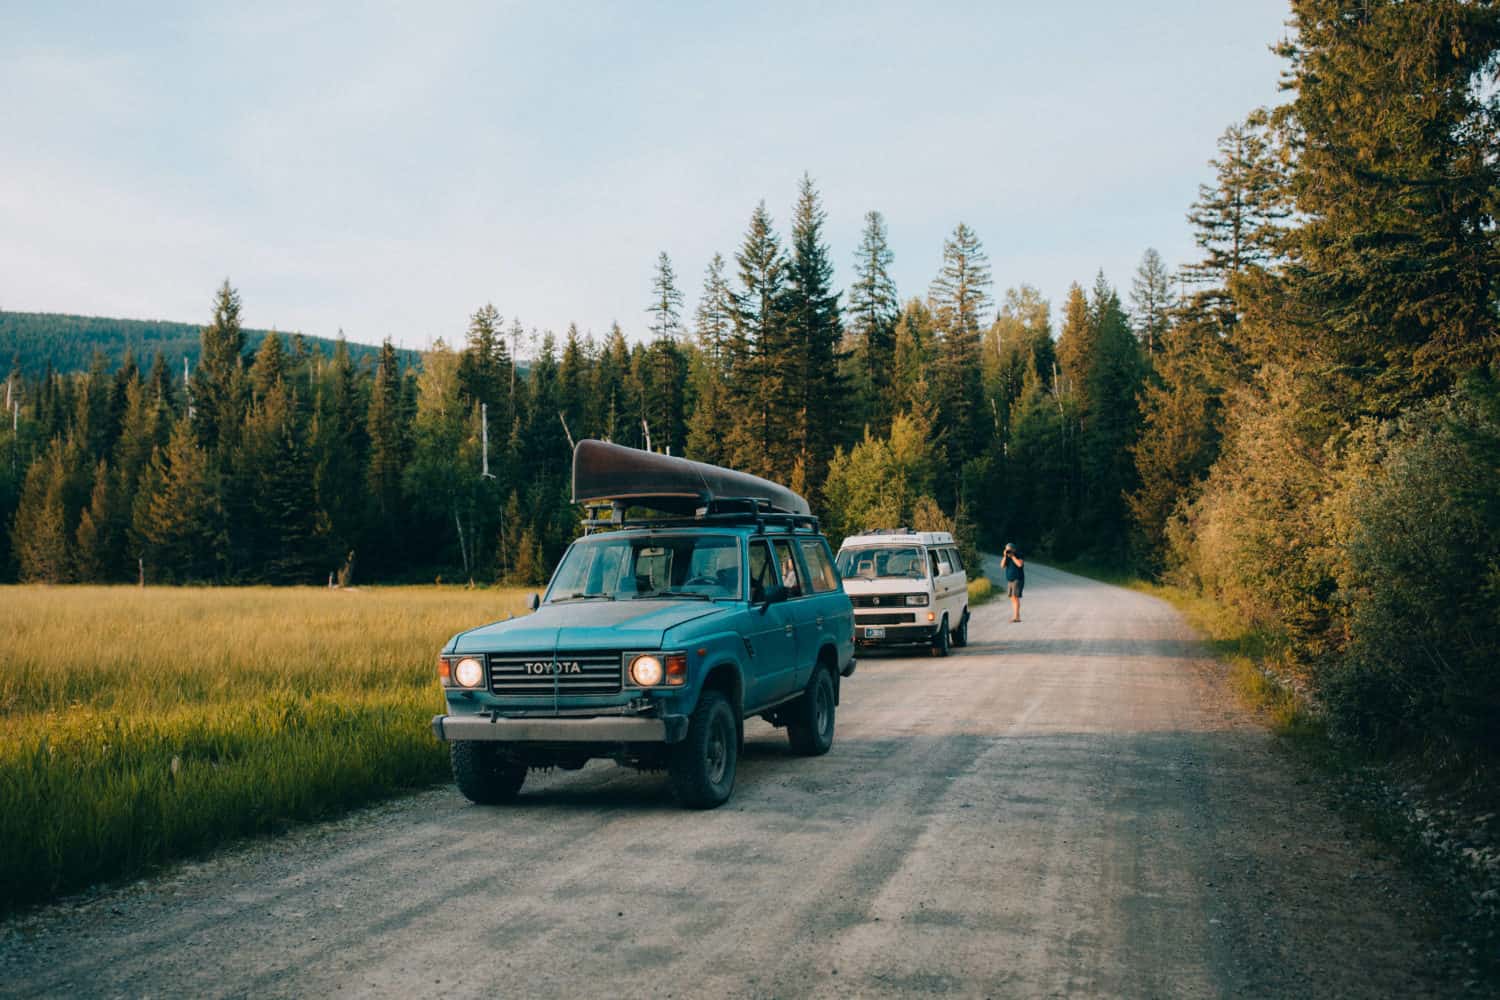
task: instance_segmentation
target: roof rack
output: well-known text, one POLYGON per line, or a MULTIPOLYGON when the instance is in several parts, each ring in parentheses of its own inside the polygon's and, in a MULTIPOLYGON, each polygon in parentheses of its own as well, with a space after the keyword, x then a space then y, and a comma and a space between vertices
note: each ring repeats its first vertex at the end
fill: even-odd
POLYGON ((584 505, 589 514, 582 523, 586 535, 601 529, 702 527, 708 525, 754 525, 759 533, 769 528, 784 528, 791 534, 803 528, 812 533, 820 533, 820 519, 814 515, 791 513, 775 509, 767 500, 754 497, 716 497, 695 511, 693 516, 649 516, 634 518, 627 518, 628 504, 619 500, 584 505), (604 511, 610 512, 608 517, 597 516, 604 511))

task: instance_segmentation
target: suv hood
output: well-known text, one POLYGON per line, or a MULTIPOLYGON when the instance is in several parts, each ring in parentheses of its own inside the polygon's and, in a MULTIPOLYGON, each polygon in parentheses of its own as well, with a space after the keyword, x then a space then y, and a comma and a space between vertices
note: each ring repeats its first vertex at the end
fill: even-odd
POLYGON ((544 605, 530 615, 490 624, 457 635, 451 644, 453 653, 552 651, 559 648, 574 651, 591 650, 660 649, 667 629, 731 610, 727 605, 679 599, 663 600, 581 601, 544 605))

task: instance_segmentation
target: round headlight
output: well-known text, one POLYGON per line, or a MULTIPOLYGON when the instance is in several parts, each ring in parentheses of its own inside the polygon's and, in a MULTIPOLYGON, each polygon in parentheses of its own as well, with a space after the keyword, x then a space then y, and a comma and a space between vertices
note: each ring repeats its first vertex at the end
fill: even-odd
POLYGON ((633 658, 629 670, 632 681, 639 686, 649 687, 661 684, 664 676, 664 670, 661 660, 653 655, 644 655, 633 658))
POLYGON ((453 676, 458 684, 465 687, 477 687, 483 682, 483 666, 477 658, 467 657, 458 661, 453 668, 453 676))

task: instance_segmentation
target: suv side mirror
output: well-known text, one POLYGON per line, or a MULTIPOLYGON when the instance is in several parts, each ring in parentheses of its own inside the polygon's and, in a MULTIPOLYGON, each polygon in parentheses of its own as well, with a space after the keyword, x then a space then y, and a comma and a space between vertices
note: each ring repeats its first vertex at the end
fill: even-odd
POLYGON ((766 588, 764 598, 764 604, 767 606, 787 600, 787 592, 784 586, 779 583, 775 583, 766 588))
POLYGON ((539 607, 541 602, 538 593, 533 593, 529 598, 527 603, 531 611, 536 611, 539 607))

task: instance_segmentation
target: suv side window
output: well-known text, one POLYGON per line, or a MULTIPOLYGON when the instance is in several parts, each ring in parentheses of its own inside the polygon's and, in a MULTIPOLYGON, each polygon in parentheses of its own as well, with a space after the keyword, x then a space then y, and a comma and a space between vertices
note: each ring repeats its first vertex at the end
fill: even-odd
POLYGON ((946 548, 936 549, 936 566, 935 575, 940 575, 944 576, 952 574, 954 571, 951 563, 950 554, 950 550, 946 548))
POLYGON ((750 600, 755 603, 764 600, 769 587, 775 583, 776 575, 768 544, 764 541, 751 541, 750 550, 750 600))
POLYGON ((805 589, 799 564, 788 541, 777 540, 773 543, 776 554, 776 562, 782 585, 785 589, 789 599, 803 596, 805 589))
POLYGON ((818 539, 802 539, 799 544, 811 577, 811 590, 815 593, 823 593, 832 591, 839 588, 833 565, 829 559, 823 542, 818 539))

